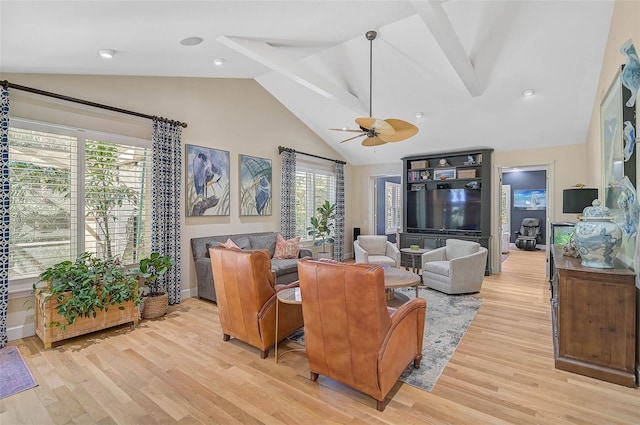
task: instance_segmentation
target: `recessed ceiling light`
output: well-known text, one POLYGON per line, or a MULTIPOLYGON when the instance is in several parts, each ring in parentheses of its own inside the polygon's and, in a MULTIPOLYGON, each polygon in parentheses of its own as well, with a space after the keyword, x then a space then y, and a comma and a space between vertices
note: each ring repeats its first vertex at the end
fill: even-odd
POLYGON ((115 50, 111 49, 102 49, 98 51, 98 53, 101 57, 105 59, 109 59, 113 58, 115 54, 115 50))
POLYGON ((224 64, 225 60, 224 58, 217 58, 213 60, 213 64, 216 66, 222 66, 224 64))
POLYGON ((180 44, 186 46, 192 46, 197 45, 203 42, 203 38, 199 37, 189 37, 181 40, 180 39, 180 44))
POLYGON ((524 97, 528 97, 533 96, 535 92, 534 89, 526 89, 522 91, 522 93, 524 97))
POLYGON ((424 113, 422 112, 415 112, 414 116, 419 119, 424 117, 424 113))

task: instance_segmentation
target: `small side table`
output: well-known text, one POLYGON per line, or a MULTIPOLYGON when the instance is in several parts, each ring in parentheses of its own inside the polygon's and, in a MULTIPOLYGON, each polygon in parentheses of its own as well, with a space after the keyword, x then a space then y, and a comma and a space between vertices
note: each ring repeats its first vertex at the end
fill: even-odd
POLYGON ((416 258, 421 257, 423 253, 424 253, 430 250, 426 249, 421 249, 402 248, 401 247, 400 252, 409 255, 411 259, 412 268, 412 272, 417 274, 419 269, 422 267, 416 267, 416 258))
POLYGON ((291 349, 278 354, 278 345, 279 307, 279 303, 292 304, 301 304, 302 302, 300 287, 289 288, 279 291, 276 295, 275 328, 275 342, 274 346, 275 354, 275 362, 278 363, 279 357, 290 352, 298 351, 302 351, 306 352, 306 348, 291 349))

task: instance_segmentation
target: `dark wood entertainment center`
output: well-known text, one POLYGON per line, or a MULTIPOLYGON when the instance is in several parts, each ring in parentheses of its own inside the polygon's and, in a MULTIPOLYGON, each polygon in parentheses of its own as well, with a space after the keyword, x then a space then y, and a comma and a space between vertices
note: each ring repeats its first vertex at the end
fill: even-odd
MULTIPOLYGON (((404 228, 400 236, 400 248, 406 248, 416 244, 421 248, 434 249, 445 245, 447 239, 452 238, 476 241, 489 250, 485 275, 491 274, 490 259, 491 221, 491 158, 493 149, 471 150, 424 155, 416 155, 403 158, 404 220, 404 228)), ((402 254, 402 265, 410 267, 413 261, 409 256, 402 254)))

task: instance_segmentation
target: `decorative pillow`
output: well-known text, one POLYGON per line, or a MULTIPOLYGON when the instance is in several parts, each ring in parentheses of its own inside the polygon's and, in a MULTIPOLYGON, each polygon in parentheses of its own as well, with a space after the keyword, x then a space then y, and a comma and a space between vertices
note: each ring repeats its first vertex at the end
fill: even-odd
POLYGON ((296 237, 290 240, 286 240, 278 233, 277 235, 275 252, 274 253, 273 259, 293 259, 298 258, 299 252, 299 243, 300 237, 296 237))
POLYGON ((229 237, 226 242, 222 243, 218 243, 220 244, 217 246, 221 246, 227 248, 235 248, 240 249, 238 245, 235 244, 229 237))

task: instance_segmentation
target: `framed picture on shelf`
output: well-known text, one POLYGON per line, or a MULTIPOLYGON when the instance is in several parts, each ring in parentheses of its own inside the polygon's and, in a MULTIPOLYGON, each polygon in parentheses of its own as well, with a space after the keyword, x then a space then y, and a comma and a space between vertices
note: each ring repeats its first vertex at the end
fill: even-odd
POLYGON ((433 179, 436 180, 442 180, 455 179, 456 177, 456 169, 454 168, 449 168, 445 169, 434 169, 433 172, 433 179))

